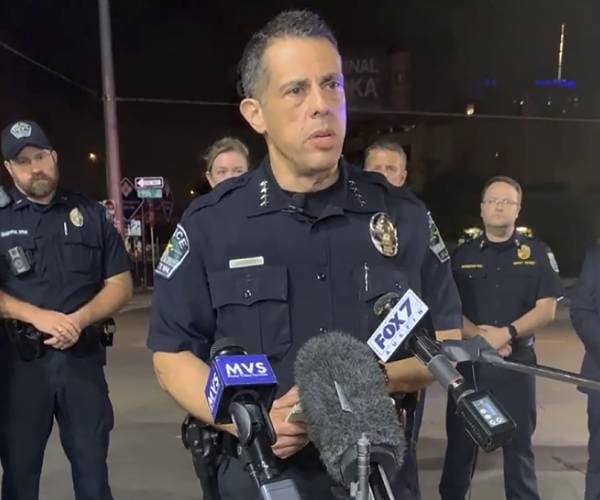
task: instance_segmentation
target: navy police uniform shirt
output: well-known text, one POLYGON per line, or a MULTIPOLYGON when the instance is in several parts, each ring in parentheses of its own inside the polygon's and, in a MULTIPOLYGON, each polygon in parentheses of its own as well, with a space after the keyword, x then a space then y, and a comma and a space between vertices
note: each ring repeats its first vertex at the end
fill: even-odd
MULTIPOLYGON (((596 245, 589 250, 585 258, 577 284, 571 296, 570 314, 573 325, 577 334, 581 339, 585 347, 585 354, 580 373, 587 378, 600 379, 600 246, 596 245)), ((593 390, 582 388, 582 392, 593 393, 593 390)))
POLYGON ((13 202, 0 209, 0 255, 4 262, 0 269, 0 288, 8 294, 39 307, 70 314, 91 300, 101 289, 105 279, 130 270, 130 264, 122 241, 116 230, 106 219, 104 208, 98 203, 80 194, 59 189, 54 199, 49 205, 42 205, 31 202, 17 189, 13 188, 9 191, 13 202))
POLYGON ((391 195, 383 178, 341 163, 339 180, 325 191, 312 194, 286 193, 278 187, 267 160, 260 167, 242 176, 222 183, 209 193, 193 201, 184 214, 157 266, 147 346, 154 351, 173 352, 190 351, 207 362, 213 340, 223 337, 235 338, 249 353, 267 353, 278 379, 280 394, 293 386, 293 365, 298 349, 311 337, 334 330, 346 332, 366 341, 377 326, 372 307, 378 297, 392 291, 402 293, 409 288, 420 294, 432 311, 436 329, 460 328, 461 322, 460 302, 451 274, 449 257, 433 221, 422 203, 411 194, 391 195), (376 213, 387 213, 397 229, 397 255, 384 256, 371 239, 370 222, 376 213))
MULTIPOLYGON (((509 240, 500 243, 490 242, 484 235, 460 245, 454 252, 452 262, 453 272, 463 305, 463 315, 476 325, 482 324, 501 327, 507 326, 535 307, 537 300, 545 298, 559 298, 562 294, 558 267, 554 256, 546 244, 539 240, 522 235, 514 234, 509 240)), ((533 337, 519 339, 512 344, 513 352, 509 359, 530 362, 533 358, 533 337)))

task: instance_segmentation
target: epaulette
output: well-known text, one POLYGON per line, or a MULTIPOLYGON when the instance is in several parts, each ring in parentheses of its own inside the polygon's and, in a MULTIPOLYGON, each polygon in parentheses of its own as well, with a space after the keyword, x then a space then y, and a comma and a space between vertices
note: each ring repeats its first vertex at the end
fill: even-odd
POLYGON ((229 179, 220 183, 209 192, 194 199, 185 211, 185 215, 189 215, 202 209, 218 204, 227 194, 247 185, 252 175, 252 171, 241 176, 229 179))
POLYGON ((394 186, 390 186, 390 191, 393 197, 400 198, 413 203, 418 206, 425 207, 425 203, 407 186, 398 187, 394 186))
POLYGON ((483 236, 478 236, 474 238, 467 238, 458 246, 465 246, 463 247, 471 246, 475 246, 480 247, 482 244, 484 240, 483 241, 483 236))
POLYGON ((390 184, 387 180, 384 175, 377 172, 367 171, 353 165, 347 164, 350 172, 354 178, 361 178, 371 184, 377 185, 384 189, 385 192, 395 198, 405 199, 405 200, 410 201, 420 206, 424 206, 424 203, 407 187, 397 187, 390 184))
POLYGON ((92 206, 93 208, 97 208, 96 205, 104 210, 101 204, 96 200, 85 194, 81 192, 69 189, 61 188, 58 193, 59 198, 68 205, 75 206, 81 205, 82 206, 92 206))
POLYGON ((389 189, 390 185, 383 174, 376 172, 362 170, 355 167, 360 171, 365 180, 371 183, 381 185, 387 190, 389 189))

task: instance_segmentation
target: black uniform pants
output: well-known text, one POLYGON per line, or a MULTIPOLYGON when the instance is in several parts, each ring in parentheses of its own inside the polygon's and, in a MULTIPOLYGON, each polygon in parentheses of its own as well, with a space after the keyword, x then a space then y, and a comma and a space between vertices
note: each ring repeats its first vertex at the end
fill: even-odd
POLYGON ((422 389, 419 393, 410 394, 404 408, 404 413, 401 409, 401 419, 405 428, 406 447, 400 472, 392 484, 392 489, 395 496, 398 500, 421 500, 418 472, 417 445, 423 416, 426 393, 426 389, 422 389))
MULTIPOLYGON (((478 389, 490 389, 499 401, 516 422, 517 428, 511 442, 503 447, 504 479, 505 492, 507 500, 539 500, 533 450, 531 440, 536 425, 535 380, 533 376, 504 370, 487 365, 474 364, 478 389)), ((471 477, 476 457, 476 446, 466 432, 461 421, 455 414, 457 408, 449 395, 446 418, 447 446, 443 472, 439 489, 442 500, 464 500, 471 483, 471 477)), ((463 363, 458 367, 467 380, 472 382, 471 363, 463 363)))
POLYGON ((585 484, 585 500, 600 500, 600 393, 593 391, 588 391, 588 407, 587 405, 589 438, 588 445, 588 459, 585 484))
POLYGON ((50 350, 41 358, 30 362, 21 361, 10 349, 1 356, 0 377, 1 390, 0 419, 0 457, 4 473, 2 481, 2 500, 39 500, 39 483, 45 448, 55 417, 59 427, 62 446, 71 464, 76 500, 112 500, 106 462, 109 440, 109 433, 113 426, 113 413, 103 369, 101 352, 81 359, 60 351, 50 350))

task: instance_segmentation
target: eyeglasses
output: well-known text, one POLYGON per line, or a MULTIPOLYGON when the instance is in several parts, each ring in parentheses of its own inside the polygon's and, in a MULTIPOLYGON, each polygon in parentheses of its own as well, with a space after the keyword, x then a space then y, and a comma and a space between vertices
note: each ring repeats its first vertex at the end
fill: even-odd
POLYGON ((503 199, 489 198, 491 199, 486 199, 481 202, 488 205, 489 205, 510 206, 514 206, 519 205, 519 202, 505 198, 503 199))
POLYGON ((49 150, 42 150, 31 157, 33 158, 23 157, 18 157, 10 161, 20 167, 29 167, 35 162, 39 163, 43 162, 51 156, 52 152, 49 150))

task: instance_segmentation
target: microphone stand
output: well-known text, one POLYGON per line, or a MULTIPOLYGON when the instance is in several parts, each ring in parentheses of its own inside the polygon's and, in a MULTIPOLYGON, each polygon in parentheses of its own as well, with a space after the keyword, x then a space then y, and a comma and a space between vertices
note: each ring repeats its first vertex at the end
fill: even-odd
POLYGON ((370 442, 364 433, 361 437, 357 443, 357 453, 356 457, 357 471, 357 481, 350 484, 350 498, 357 500, 396 500, 383 467, 376 462, 371 463, 371 457, 370 442))
POLYGON ((276 438, 268 413, 262 404, 247 397, 232 401, 229 407, 229 412, 238 432, 239 445, 248 459, 246 469, 256 484, 263 500, 302 500, 293 479, 275 480, 279 473, 271 448, 276 438))
POLYGON ((529 365, 506 360, 499 355, 486 341, 482 336, 476 336, 471 339, 465 340, 448 340, 441 342, 441 348, 445 355, 453 361, 458 362, 468 361, 484 363, 504 369, 528 374, 576 385, 590 389, 600 391, 600 381, 592 379, 584 378, 577 374, 557 368, 540 365, 529 365))

